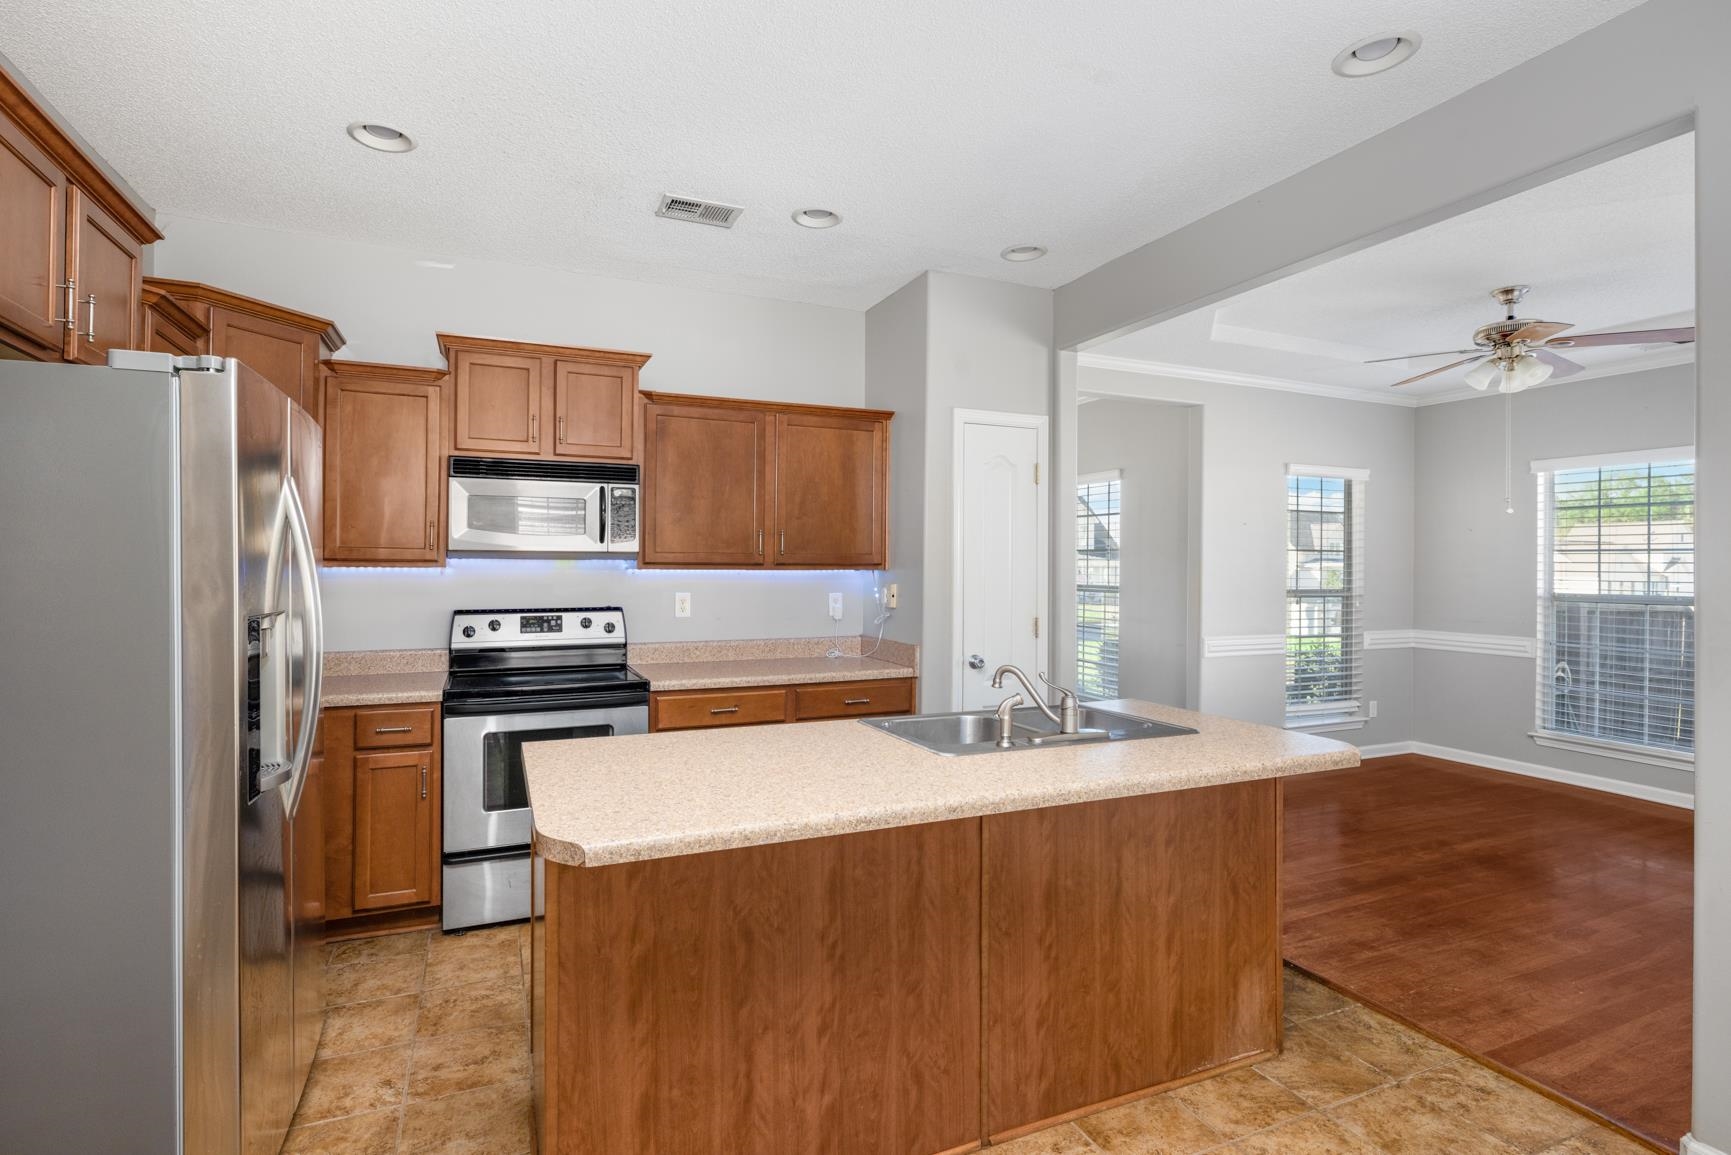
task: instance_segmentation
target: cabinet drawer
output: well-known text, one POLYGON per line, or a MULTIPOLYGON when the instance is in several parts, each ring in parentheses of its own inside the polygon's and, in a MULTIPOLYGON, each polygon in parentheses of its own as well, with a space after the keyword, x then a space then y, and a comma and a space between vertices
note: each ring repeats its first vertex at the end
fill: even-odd
POLYGON ((682 692, 657 695, 654 701, 654 729, 661 731, 783 722, 787 720, 787 691, 781 687, 760 689, 682 692))
POLYGON ((796 687, 794 693, 794 716, 796 721, 875 715, 908 713, 912 711, 912 684, 904 679, 811 685, 796 687))
POLYGON ((434 707, 416 707, 364 710, 356 711, 354 721, 354 746, 358 749, 370 749, 421 746, 431 746, 434 741, 434 707))

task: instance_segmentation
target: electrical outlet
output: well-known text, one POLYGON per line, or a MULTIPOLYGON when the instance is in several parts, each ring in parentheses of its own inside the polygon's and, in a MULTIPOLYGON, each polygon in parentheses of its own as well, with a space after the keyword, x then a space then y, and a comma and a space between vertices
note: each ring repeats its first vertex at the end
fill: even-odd
POLYGON ((829 616, 836 621, 842 620, 844 613, 843 594, 839 592, 831 592, 829 596, 829 616))
POLYGON ((898 605, 898 586, 894 583, 889 583, 885 589, 885 597, 884 606, 888 609, 895 609, 898 605))
POLYGON ((687 592, 677 592, 675 596, 675 618, 689 618, 691 614, 691 594, 687 592))
POLYGON ((1376 718, 1378 714, 1378 702, 1375 700, 1370 700, 1368 710, 1368 717, 1372 719, 1376 718))

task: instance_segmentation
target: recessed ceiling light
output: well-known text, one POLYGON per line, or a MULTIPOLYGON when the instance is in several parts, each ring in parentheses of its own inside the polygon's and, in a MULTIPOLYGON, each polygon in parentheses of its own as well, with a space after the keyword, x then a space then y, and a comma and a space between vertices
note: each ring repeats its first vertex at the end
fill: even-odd
POLYGON ((1343 77, 1354 78, 1372 75, 1389 70, 1409 59, 1417 52, 1423 39, 1416 33, 1386 33, 1358 41, 1341 51, 1332 62, 1333 71, 1343 77))
POLYGON ((804 227, 814 229, 825 229, 833 227, 841 223, 841 217, 833 211, 819 208, 808 208, 796 212, 791 216, 794 222, 804 227))
POLYGON ((1006 248, 999 253, 1002 259, 1014 262, 1023 262, 1036 260, 1047 254, 1047 250, 1044 246, 1032 245, 1019 245, 1006 248))
POLYGON ((347 129, 348 135, 357 142, 369 148, 384 152, 401 153, 409 151, 416 147, 414 140, 402 131, 381 124, 356 122, 349 125, 347 129))

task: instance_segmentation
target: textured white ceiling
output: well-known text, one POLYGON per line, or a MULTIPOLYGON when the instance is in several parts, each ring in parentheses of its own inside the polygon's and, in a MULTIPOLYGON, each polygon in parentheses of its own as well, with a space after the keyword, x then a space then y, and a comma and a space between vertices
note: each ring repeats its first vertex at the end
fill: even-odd
MULTIPOLYGON (((1195 368, 1206 373, 1280 379, 1323 388, 1429 400, 1463 395, 1464 367, 1391 393, 1390 383, 1458 358, 1443 357, 1365 366, 1368 358, 1469 348, 1474 329, 1503 315, 1488 291, 1515 282, 1533 286, 1518 315, 1573 324, 1580 333, 1694 323, 1694 137, 1690 133, 1239 295, 1215 306, 1137 331, 1094 349, 1098 355, 1195 368)), ((1566 355, 1598 373, 1687 359, 1688 350, 1667 346, 1566 350, 1566 355)))
POLYGON ((811 2, 328 0, 270 4, 195 0, 8 0, 4 53, 157 210, 410 247, 438 260, 477 256, 864 308, 928 267, 1050 287, 1354 144, 1634 6, 1628 0, 1341 0, 1297 6, 1288 0, 937 0, 811 2), (1351 40, 1396 29, 1423 33, 1423 51, 1391 74, 1349 82, 1331 75, 1330 58, 1351 40), (657 219, 650 214, 664 191, 744 204, 747 212, 732 232, 657 219), (351 120, 389 123, 417 136, 419 149, 401 157, 365 151, 343 135, 351 120), (840 211, 846 223, 822 233, 793 226, 789 212, 811 205, 840 211), (1019 242, 1049 246, 1045 261, 1011 266, 997 252, 1019 242))

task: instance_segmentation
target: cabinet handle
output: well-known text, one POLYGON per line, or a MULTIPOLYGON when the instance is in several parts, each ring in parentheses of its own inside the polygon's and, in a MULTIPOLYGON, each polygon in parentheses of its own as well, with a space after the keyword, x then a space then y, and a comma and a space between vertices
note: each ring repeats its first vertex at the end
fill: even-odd
POLYGON ((89 294, 86 299, 86 304, 88 308, 88 328, 84 335, 85 339, 90 342, 94 342, 96 338, 95 329, 95 315, 97 299, 95 294, 89 294))
POLYGON ((375 727, 374 734, 408 733, 412 731, 412 726, 404 725, 403 726, 375 727))
POLYGON ((430 550, 435 548, 435 522, 431 520, 428 522, 426 548, 430 550))
POLYGON ((779 554, 783 556, 785 555, 785 530, 779 531, 779 554))
POLYGON ((722 708, 713 708, 708 712, 712 715, 723 715, 739 713, 740 707, 736 705, 722 708))
POLYGON ((538 443, 538 414, 531 413, 531 443, 538 443))
POLYGON ((865 705, 870 704, 871 700, 868 696, 864 698, 852 698, 843 700, 843 706, 865 705))
POLYGON ((763 554, 764 540, 764 531, 760 529, 757 532, 757 546, 756 550, 757 554, 760 558, 763 554))
POLYGON ((420 797, 425 800, 428 796, 428 767, 426 763, 422 763, 419 768, 420 772, 420 797))
POLYGON ((559 444, 565 444, 564 430, 565 424, 565 417, 562 413, 557 419, 556 437, 559 444))
POLYGON ((76 322, 76 312, 75 279, 69 278, 56 286, 65 290, 64 316, 56 316, 51 319, 53 323, 61 324, 67 330, 75 330, 76 322))

